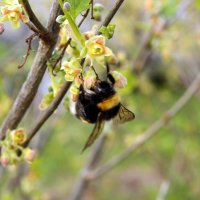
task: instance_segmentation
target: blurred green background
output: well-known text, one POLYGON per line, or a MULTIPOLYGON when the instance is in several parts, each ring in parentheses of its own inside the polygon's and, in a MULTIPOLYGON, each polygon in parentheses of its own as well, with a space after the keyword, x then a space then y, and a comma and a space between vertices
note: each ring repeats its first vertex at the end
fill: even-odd
MULTIPOLYGON (((109 45, 118 56, 121 64, 115 69, 127 76, 128 84, 124 89, 119 90, 123 104, 135 113, 136 117, 135 121, 122 125, 110 134, 104 148, 102 164, 121 152, 131 144, 137 136, 147 129, 153 122, 160 118, 165 111, 173 105, 184 92, 200 70, 200 1, 156 0, 134 1, 127 0, 112 21, 116 26, 114 37, 109 41, 109 45), (146 49, 151 49, 147 59, 144 54, 139 61, 146 63, 137 66, 138 55, 147 39, 149 39, 146 49), (166 27, 160 28, 165 21, 166 27), (153 34, 148 37, 152 30, 153 34)), ((200 196, 200 99, 198 92, 185 106, 177 116, 152 139, 134 153, 126 160, 103 177, 91 183, 83 199, 88 200, 107 200, 112 198, 118 200, 198 200, 200 196), (163 186, 167 188, 165 198, 158 198, 163 186)), ((31 145, 34 149, 38 149, 38 156, 32 164, 22 164, 22 166, 7 168, 0 168, 0 200, 19 200, 23 199, 44 200, 58 200, 67 199, 74 188, 81 171, 94 147, 92 147, 82 154, 80 152, 86 140, 92 129, 91 125, 84 124, 71 115, 65 107, 62 105, 46 123, 34 139, 31 145)), ((0 118, 2 122, 28 73, 37 48, 37 40, 34 40, 32 53, 23 69, 16 68, 22 62, 26 47, 25 38, 31 34, 24 25, 16 32, 6 23, 4 34, 0 36, 0 118)), ((37 95, 29 110, 20 126, 29 129, 40 114, 38 107, 50 84, 48 74, 46 74, 41 84, 37 95)), ((45 24, 48 16, 49 0, 38 4, 37 1, 30 1, 36 13, 45 24)), ((91 30, 92 25, 96 23, 89 19, 82 25, 81 31, 91 30)), ((114 1, 98 1, 105 5, 104 15, 114 5, 114 1)))

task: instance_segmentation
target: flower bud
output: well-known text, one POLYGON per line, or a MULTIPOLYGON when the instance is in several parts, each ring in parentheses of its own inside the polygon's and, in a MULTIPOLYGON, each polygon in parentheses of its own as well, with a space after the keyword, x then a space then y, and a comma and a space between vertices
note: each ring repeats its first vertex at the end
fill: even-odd
POLYGON ((101 21, 101 13, 97 12, 94 12, 93 16, 94 18, 93 19, 97 21, 101 21))
POLYGON ((79 93, 79 88, 74 84, 72 85, 71 85, 70 89, 70 93, 74 95, 78 95, 79 93))
POLYGON ((111 73, 113 76, 115 80, 115 82, 114 86, 118 88, 122 88, 125 87, 126 83, 127 85, 127 80, 125 76, 124 76, 120 73, 116 71, 112 71, 111 73))
POLYGON ((104 8, 102 4, 98 3, 96 3, 93 7, 93 16, 96 21, 100 21, 101 20, 101 16, 103 9, 104 8))
POLYGON ((24 143, 27 137, 25 131, 22 129, 18 129, 11 131, 11 137, 13 144, 18 145, 20 145, 24 143))
POLYGON ((79 91, 80 92, 78 87, 74 84, 72 84, 72 86, 70 88, 70 99, 75 102, 76 101, 77 101, 79 95, 79 91))
POLYGON ((97 77, 96 79, 96 74, 95 74, 93 69, 90 67, 86 73, 85 75, 84 82, 84 88, 91 89, 91 87, 93 87, 95 85, 96 81, 97 77))
POLYGON ((94 11, 97 12, 102 12, 104 8, 104 6, 103 5, 99 3, 95 3, 93 7, 94 11))
POLYGON ((68 11, 70 11, 71 7, 70 3, 69 2, 65 2, 63 5, 63 8, 68 11))
POLYGON ((26 150, 25 148, 24 155, 24 159, 29 162, 31 162, 35 159, 36 153, 37 152, 31 149, 27 148, 26 150))
POLYGON ((39 104, 39 108, 40 110, 44 110, 50 105, 54 98, 54 94, 53 90, 51 91, 49 91, 42 99, 41 103, 39 104))
POLYGON ((88 78, 84 80, 84 87, 88 89, 92 89, 90 88, 95 85, 96 81, 96 76, 90 76, 92 77, 88 77, 88 78))
POLYGON ((8 156, 6 155, 2 155, 0 159, 0 164, 4 167, 8 166, 10 164, 10 160, 8 156))
POLYGON ((61 15, 59 15, 58 17, 57 15, 56 22, 61 24, 62 23, 65 21, 65 16, 61 15))

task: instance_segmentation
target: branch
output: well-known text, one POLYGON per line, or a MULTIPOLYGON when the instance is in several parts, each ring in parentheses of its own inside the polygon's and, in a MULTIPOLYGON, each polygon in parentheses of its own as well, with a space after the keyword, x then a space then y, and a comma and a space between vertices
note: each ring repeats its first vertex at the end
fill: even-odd
POLYGON ((108 14, 101 26, 108 26, 111 21, 117 12, 124 1, 125 0, 118 0, 113 8, 108 14))
MULTIPOLYGON (((23 144, 24 147, 28 146, 28 145, 32 139, 42 126, 46 121, 54 112, 57 108, 60 103, 67 92, 71 84, 71 82, 65 82, 64 84, 55 98, 51 104, 39 118, 35 123, 33 127, 29 132, 27 141, 23 144)), ((57 64, 63 58, 65 51, 67 48, 71 40, 71 38, 69 38, 61 54, 56 62, 57 64)), ((86 18, 88 14, 88 12, 87 10, 83 17, 81 21, 80 21, 78 25, 79 27, 81 26, 83 22, 86 18)), ((83 64, 85 60, 86 59, 82 59, 81 64, 82 66, 83 64)))
POLYGON ((35 124, 31 130, 30 130, 28 134, 28 138, 24 144, 23 145, 25 148, 29 144, 31 140, 37 132, 42 126, 47 119, 52 115, 57 108, 60 103, 68 90, 71 84, 71 82, 65 82, 64 84, 57 95, 53 101, 44 113, 36 120, 35 124))
POLYGON ((115 157, 102 166, 97 169, 90 174, 91 179, 96 179, 101 176, 105 175, 106 173, 110 171, 120 163, 126 159, 130 154, 139 148, 156 135, 160 129, 166 125, 170 120, 173 117, 180 111, 191 98, 199 89, 200 87, 200 72, 195 79, 186 91, 174 105, 157 121, 148 128, 144 133, 140 134, 130 147, 129 147, 123 152, 119 155, 115 157))
POLYGON ((1 127, 0 136, 1 139, 4 139, 7 131, 9 129, 11 130, 16 128, 22 119, 30 105, 35 96, 43 76, 46 69, 46 63, 51 56, 58 36, 59 28, 59 24, 55 21, 57 16, 61 12, 57 0, 54 0, 52 6, 48 22, 47 30, 52 33, 52 37, 55 39, 50 42, 52 43, 46 43, 42 41, 41 40, 33 63, 30 71, 26 80, 23 85, 10 110, 1 127))
POLYGON ((30 20, 38 30, 39 31, 41 35, 45 35, 48 31, 40 22, 37 18, 33 11, 32 10, 31 6, 30 5, 28 0, 21 0, 22 3, 26 11, 26 13, 27 13, 30 20))

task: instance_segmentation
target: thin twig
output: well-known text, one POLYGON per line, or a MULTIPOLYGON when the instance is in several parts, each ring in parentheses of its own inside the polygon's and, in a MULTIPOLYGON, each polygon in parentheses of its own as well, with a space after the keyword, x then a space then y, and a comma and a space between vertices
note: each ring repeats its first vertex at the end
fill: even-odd
MULTIPOLYGON (((108 26, 111 21, 120 7, 124 1, 125 0, 118 0, 112 10, 110 11, 101 25, 98 30, 100 29, 100 27, 104 26, 108 26)), ((98 34, 100 34, 99 31, 98 34)))
POLYGON ((39 31, 38 30, 32 23, 28 22, 26 24, 29 28, 31 30, 37 34, 39 35, 39 31))
POLYGON ((2 124, 0 134, 0 138, 3 139, 5 138, 5 135, 8 129, 12 130, 16 128, 22 119, 30 105, 36 93, 43 76, 46 69, 46 64, 48 60, 51 56, 58 36, 59 29, 59 25, 55 20, 56 18, 61 12, 60 8, 58 4, 57 0, 54 0, 52 5, 52 9, 50 13, 48 25, 48 32, 52 32, 52 38, 55 38, 49 43, 40 41, 36 56, 28 76, 16 98, 14 103, 11 108, 7 116, 2 124))
POLYGON ((92 179, 96 179, 99 177, 104 175, 110 171, 120 163, 126 159, 130 154, 139 148, 156 135, 160 129, 166 125, 170 120, 173 117, 177 114, 200 88, 200 72, 195 79, 186 91, 174 105, 157 121, 150 126, 144 133, 140 134, 130 147, 129 147, 123 152, 119 155, 113 158, 105 164, 102 166, 98 168, 89 175, 92 179))
POLYGON ((21 0, 22 3, 26 11, 26 13, 27 13, 30 20, 38 30, 39 31, 41 35, 45 35, 48 31, 40 22, 34 13, 30 5, 28 0, 21 0))
POLYGON ((28 46, 26 54, 24 58, 24 62, 23 60, 22 64, 19 65, 18 68, 22 68, 25 64, 28 58, 28 57, 30 54, 31 48, 32 50, 31 45, 32 41, 37 34, 35 33, 33 34, 26 39, 26 44, 27 42, 28 46))
POLYGON ((71 38, 69 38, 63 48, 62 51, 59 56, 53 64, 52 67, 52 74, 55 75, 57 74, 54 72, 54 71, 56 67, 59 62, 61 63, 62 61, 62 59, 64 55, 67 48, 71 41, 71 38))
POLYGON ((28 138, 24 144, 23 146, 25 147, 29 144, 31 140, 47 119, 48 119, 50 115, 52 115, 57 108, 60 103, 68 90, 71 84, 71 82, 65 82, 64 84, 57 95, 53 101, 44 113, 36 120, 35 124, 32 129, 31 128, 28 134, 28 138))
POLYGON ((91 7, 91 19, 94 19, 94 1, 92 0, 90 1, 91 7))
POLYGON ((82 13, 83 18, 81 20, 78 25, 78 27, 80 27, 88 15, 90 9, 87 9, 83 15, 82 13))

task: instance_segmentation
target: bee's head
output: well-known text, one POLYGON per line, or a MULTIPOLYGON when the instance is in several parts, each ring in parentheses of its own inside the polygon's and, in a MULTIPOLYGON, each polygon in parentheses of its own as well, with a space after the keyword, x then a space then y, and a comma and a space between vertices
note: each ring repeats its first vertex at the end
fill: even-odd
POLYGON ((101 81, 99 78, 96 82, 95 86, 90 89, 96 93, 96 94, 101 95, 102 95, 102 97, 110 96, 114 94, 115 92, 113 85, 114 83, 115 82, 113 77, 112 76, 111 74, 110 77, 109 75, 106 81, 101 81))

